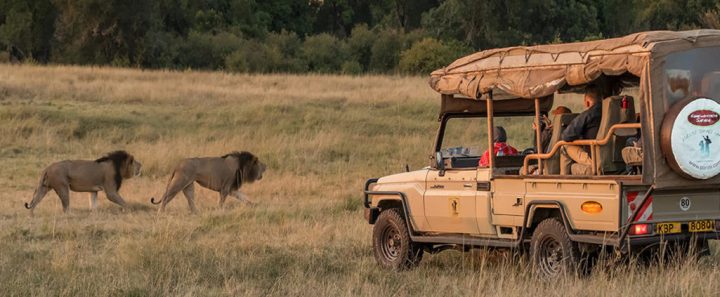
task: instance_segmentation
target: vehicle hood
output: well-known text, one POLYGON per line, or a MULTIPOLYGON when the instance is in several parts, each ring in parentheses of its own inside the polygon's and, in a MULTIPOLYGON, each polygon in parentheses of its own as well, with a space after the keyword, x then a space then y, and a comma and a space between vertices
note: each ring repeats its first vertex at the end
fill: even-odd
POLYGON ((377 184, 388 184, 397 183, 420 182, 424 182, 426 178, 429 168, 424 168, 419 170, 401 173, 391 175, 383 177, 378 180, 377 184))

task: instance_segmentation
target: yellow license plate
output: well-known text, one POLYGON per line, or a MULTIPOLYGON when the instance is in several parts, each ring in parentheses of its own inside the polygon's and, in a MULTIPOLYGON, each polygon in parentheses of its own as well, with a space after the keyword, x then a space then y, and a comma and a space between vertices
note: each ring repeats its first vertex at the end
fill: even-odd
POLYGON ((713 220, 701 220, 699 221, 692 221, 688 222, 688 230, 691 232, 704 232, 715 231, 715 221, 713 220))
POLYGON ((681 223, 677 222, 669 222, 665 223, 657 223, 655 229, 655 233, 658 234, 667 234, 680 233, 681 231, 681 223))

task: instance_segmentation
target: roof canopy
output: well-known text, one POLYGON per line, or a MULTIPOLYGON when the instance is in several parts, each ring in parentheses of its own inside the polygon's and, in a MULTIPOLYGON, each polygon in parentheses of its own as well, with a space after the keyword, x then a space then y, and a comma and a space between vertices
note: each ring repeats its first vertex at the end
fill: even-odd
MULTIPOLYGON (((440 116, 447 113, 468 113, 487 114, 486 100, 476 100, 465 98, 458 98, 448 95, 443 95, 441 101, 440 116)), ((499 101, 493 104, 493 114, 496 116, 522 116, 535 114, 535 105, 534 101, 518 98, 499 101)), ((553 105, 553 96, 550 96, 540 101, 540 113, 545 114, 549 113, 553 105)))
POLYGON ((566 85, 572 86, 585 84, 596 79, 601 75, 619 75, 627 73, 640 77, 646 66, 650 55, 658 43, 686 40, 693 43, 699 38, 709 36, 720 37, 720 30, 695 30, 682 32, 664 31, 641 32, 618 38, 585 42, 531 46, 525 46, 486 50, 461 58, 444 68, 431 72, 430 86, 438 92, 447 95, 456 95, 477 99, 492 91, 494 99, 529 98, 544 97, 552 94, 566 85))

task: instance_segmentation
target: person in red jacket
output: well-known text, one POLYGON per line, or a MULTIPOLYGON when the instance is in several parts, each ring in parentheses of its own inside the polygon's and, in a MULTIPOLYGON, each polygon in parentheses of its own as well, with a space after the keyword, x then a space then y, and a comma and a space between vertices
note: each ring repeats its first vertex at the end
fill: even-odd
MULTIPOLYGON (((506 143, 507 137, 505 129, 501 126, 495 126, 494 129, 494 140, 493 138, 495 156, 511 156, 518 155, 518 150, 511 146, 506 143)), ((479 161, 479 167, 489 167, 489 150, 486 150, 481 157, 479 161)))

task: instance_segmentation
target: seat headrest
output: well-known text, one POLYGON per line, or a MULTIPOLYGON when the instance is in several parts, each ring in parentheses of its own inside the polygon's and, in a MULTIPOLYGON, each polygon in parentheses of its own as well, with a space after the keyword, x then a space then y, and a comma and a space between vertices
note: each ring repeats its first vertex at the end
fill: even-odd
POLYGON ((634 102, 633 96, 621 95, 607 97, 603 101, 603 109, 602 111, 603 117, 609 116, 611 117, 618 116, 617 123, 631 123, 636 121, 635 107, 634 102))
MULTIPOLYGON (((601 130, 606 130, 598 134, 603 136, 607 133, 607 129, 614 124, 627 123, 635 123, 637 120, 637 116, 635 112, 634 98, 632 96, 622 95, 608 97, 603 100, 602 111, 601 130)), ((627 136, 636 134, 635 129, 622 129, 616 130, 615 134, 619 136, 627 136)))

